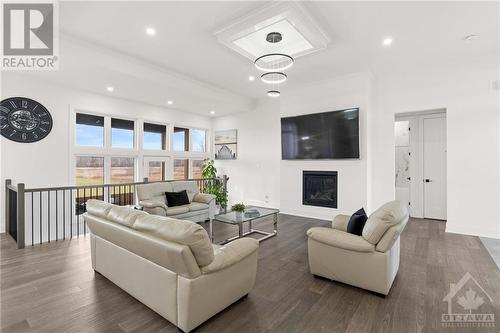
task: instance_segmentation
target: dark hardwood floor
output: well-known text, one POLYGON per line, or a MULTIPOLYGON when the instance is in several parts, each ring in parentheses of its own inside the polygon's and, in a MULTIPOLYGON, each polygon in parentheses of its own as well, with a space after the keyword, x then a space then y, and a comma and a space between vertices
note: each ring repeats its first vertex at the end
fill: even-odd
MULTIPOLYGON (((195 332, 310 332, 319 333, 342 332, 496 332, 500 331, 500 272, 478 237, 444 233, 445 222, 412 219, 402 235, 400 268, 390 294, 385 298, 367 291, 339 283, 313 277, 308 271, 306 229, 315 226, 329 226, 330 222, 285 215, 280 215, 279 235, 260 244, 258 276, 255 288, 249 295, 200 326, 195 332), (456 283, 469 271, 495 303, 491 305, 484 295, 480 313, 495 313, 496 328, 454 327, 442 327, 441 315, 447 312, 447 303, 443 302, 451 283, 456 283)), ((90 266, 90 253, 88 237, 17 250, 12 239, 2 233, 0 237, 1 263, 1 332, 177 332, 175 327, 100 275, 94 273, 90 266)), ((221 239, 237 232, 233 226, 215 224, 215 237, 221 239)), ((271 229, 270 220, 255 225, 271 229)))

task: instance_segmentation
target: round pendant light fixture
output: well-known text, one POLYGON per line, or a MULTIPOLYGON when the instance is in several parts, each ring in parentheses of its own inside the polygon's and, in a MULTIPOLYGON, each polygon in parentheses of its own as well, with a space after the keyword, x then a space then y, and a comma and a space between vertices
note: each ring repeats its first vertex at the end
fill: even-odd
POLYGON ((276 98, 274 97, 279 97, 280 95, 280 91, 276 90, 269 90, 267 93, 268 96, 271 97, 276 98))
POLYGON ((257 69, 267 72, 276 71, 282 72, 293 66, 294 60, 291 56, 281 53, 270 53, 259 57, 254 61, 254 64, 257 69))
POLYGON ((286 74, 282 72, 269 72, 262 74, 261 77, 262 82, 269 84, 279 84, 285 82, 287 78, 286 74))

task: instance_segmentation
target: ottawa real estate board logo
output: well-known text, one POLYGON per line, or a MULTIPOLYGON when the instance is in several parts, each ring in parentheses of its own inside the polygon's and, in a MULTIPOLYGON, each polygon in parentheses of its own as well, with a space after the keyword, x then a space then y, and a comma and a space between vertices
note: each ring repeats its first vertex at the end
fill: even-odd
POLYGON ((40 2, 3 2, 2 7, 2 27, 3 31, 2 36, 2 49, 1 70, 51 70, 58 69, 58 37, 57 33, 58 21, 58 8, 57 3, 49 1, 40 2))
POLYGON ((493 305, 493 300, 473 276, 468 272, 456 283, 450 284, 450 292, 443 298, 443 302, 447 302, 447 313, 442 313, 441 321, 443 327, 468 328, 490 328, 495 327, 495 315, 493 305))

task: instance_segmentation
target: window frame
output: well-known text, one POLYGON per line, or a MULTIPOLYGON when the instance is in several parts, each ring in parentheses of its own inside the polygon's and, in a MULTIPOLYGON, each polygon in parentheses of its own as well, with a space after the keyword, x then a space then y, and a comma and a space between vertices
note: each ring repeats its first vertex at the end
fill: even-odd
POLYGON ((203 128, 196 127, 192 127, 190 128, 189 129, 189 135, 190 139, 189 143, 190 143, 189 151, 193 153, 197 153, 204 154, 208 152, 209 151, 208 146, 208 131, 210 130, 203 128), (193 130, 204 131, 205 133, 205 151, 202 152, 193 150, 193 130))
POLYGON ((151 121, 147 119, 143 119, 141 123, 141 127, 140 144, 140 148, 144 153, 145 151, 145 155, 164 155, 161 153, 169 152, 170 142, 171 141, 169 127, 170 129, 170 124, 167 122, 151 121), (144 146, 144 124, 146 124, 147 123, 149 124, 165 126, 166 130, 165 135, 165 148, 159 149, 145 149, 144 146))
POLYGON ((72 140, 69 144, 69 170, 70 184, 76 185, 76 156, 87 156, 104 157, 104 184, 110 184, 111 180, 111 157, 134 157, 134 182, 141 182, 146 177, 145 173, 144 160, 151 157, 168 158, 169 162, 166 165, 166 169, 165 173, 168 180, 173 180, 174 164, 174 159, 184 159, 188 160, 188 178, 192 180, 192 160, 203 160, 212 156, 212 152, 211 129, 197 126, 190 126, 179 123, 169 122, 166 116, 163 120, 139 117, 133 118, 114 113, 101 112, 82 107, 70 105, 69 130, 72 140), (95 116, 104 117, 104 147, 86 146, 80 146, 76 145, 76 113, 86 114, 95 116), (111 138, 111 118, 134 121, 134 148, 113 148, 111 138), (160 150, 144 149, 144 123, 166 126, 165 149, 160 150), (174 127, 184 128, 188 130, 189 151, 173 151, 173 135, 174 127), (205 152, 196 152, 192 151, 192 129, 202 130, 205 131, 205 152))
POLYGON ((105 128, 105 134, 107 129, 109 132, 109 146, 106 147, 113 150, 121 151, 132 150, 138 150, 138 137, 137 133, 138 129, 137 123, 137 119, 130 118, 110 115, 109 118, 109 128, 105 128), (112 132, 113 127, 112 126, 112 119, 128 121, 132 121, 134 123, 133 136, 133 144, 132 148, 120 147, 113 147, 112 132))

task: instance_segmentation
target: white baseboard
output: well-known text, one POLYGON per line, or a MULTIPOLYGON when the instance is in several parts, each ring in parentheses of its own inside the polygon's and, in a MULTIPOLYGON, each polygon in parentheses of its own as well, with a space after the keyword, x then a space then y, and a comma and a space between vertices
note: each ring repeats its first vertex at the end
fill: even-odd
POLYGON ((497 230, 483 230, 476 228, 472 228, 469 226, 463 226, 451 225, 447 221, 446 228, 446 232, 448 233, 452 233, 475 236, 491 238, 500 239, 500 232, 497 230))

